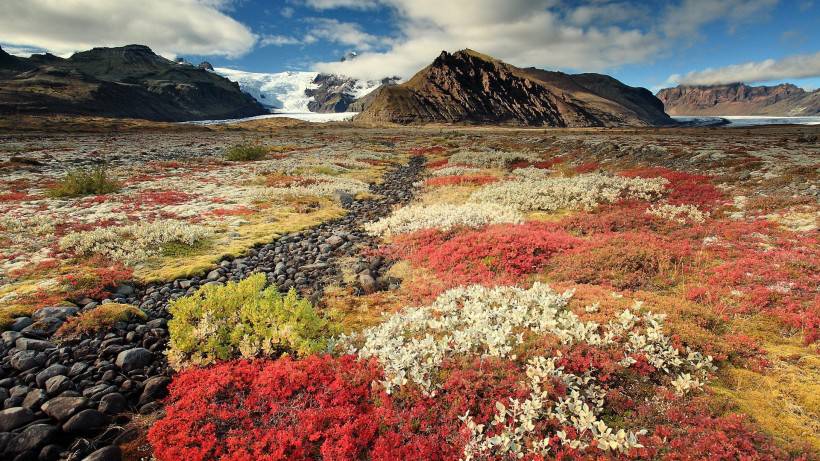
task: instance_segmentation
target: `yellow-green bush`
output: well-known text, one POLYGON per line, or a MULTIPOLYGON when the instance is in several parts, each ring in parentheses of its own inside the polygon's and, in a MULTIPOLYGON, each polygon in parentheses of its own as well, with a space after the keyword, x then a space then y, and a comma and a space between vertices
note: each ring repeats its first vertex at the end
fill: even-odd
POLYGON ((268 153, 269 149, 260 145, 236 145, 227 149, 225 156, 226 160, 233 161, 254 161, 263 159, 268 153))
POLYGON ((95 168, 86 170, 80 169, 71 170, 52 187, 48 190, 48 195, 57 198, 105 194, 118 191, 121 187, 119 183, 114 179, 110 178, 105 167, 100 166, 95 168))
POLYGON ((307 300, 300 299, 292 288, 287 295, 280 294, 274 285, 266 287, 266 278, 264 274, 255 274, 239 282, 230 282, 223 286, 219 285, 205 286, 192 295, 177 299, 168 305, 173 318, 169 323, 170 342, 168 356, 171 363, 177 368, 189 365, 200 365, 241 356, 247 358, 278 352, 290 352, 298 354, 307 354, 325 349, 327 338, 335 331, 335 326, 327 319, 318 314, 307 300))

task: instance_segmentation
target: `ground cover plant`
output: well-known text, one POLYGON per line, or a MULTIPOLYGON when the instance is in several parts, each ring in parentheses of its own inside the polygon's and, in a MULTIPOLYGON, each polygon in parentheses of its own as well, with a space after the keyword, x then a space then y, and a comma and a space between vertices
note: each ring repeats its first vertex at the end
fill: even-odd
POLYGON ((52 339, 67 347, 96 339, 117 352, 129 324, 155 359, 142 372, 168 362, 169 394, 136 430, 140 435, 126 446, 126 459, 151 456, 155 460, 583 460, 815 460, 820 450, 819 264, 816 146, 798 140, 813 128, 600 130, 368 129, 322 125, 275 132, 228 129, 216 135, 134 135, 128 142, 115 138, 77 147, 63 141, 35 149, 40 138, 14 148, 46 163, 49 155, 89 167, 103 160, 122 186, 118 191, 72 198, 50 198, 48 188, 66 172, 12 169, 0 182, 0 296, 2 321, 11 324, 34 309, 69 302, 90 307, 67 319, 52 339), (428 161, 422 173, 406 182, 408 202, 385 202, 369 188, 394 166, 422 156, 428 161), (173 280, 181 273, 187 277, 145 293, 146 307, 99 301, 146 280, 173 280), (363 206, 355 199, 376 201, 379 211, 339 232, 333 219, 363 206), (248 144, 265 147, 263 157, 251 162, 226 160, 228 147, 248 144), (318 282, 295 291, 277 281, 312 277, 318 282), (147 148, 106 150, 106 145, 133 144, 136 138, 147 148), (255 246, 287 234, 278 247, 255 246), (148 336, 165 328, 168 336, 156 343, 148 336), (222 253, 238 257, 214 265, 222 253))

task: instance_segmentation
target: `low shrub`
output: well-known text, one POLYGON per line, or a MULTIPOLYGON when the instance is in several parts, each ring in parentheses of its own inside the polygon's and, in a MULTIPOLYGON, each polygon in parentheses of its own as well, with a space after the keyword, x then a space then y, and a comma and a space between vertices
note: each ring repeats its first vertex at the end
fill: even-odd
POLYGON ((500 182, 484 186, 472 194, 470 200, 474 202, 487 202, 515 208, 521 211, 546 211, 550 212, 565 209, 592 209, 601 204, 612 203, 625 199, 631 199, 651 201, 657 199, 664 193, 667 180, 662 178, 626 178, 618 176, 611 176, 595 173, 589 173, 570 177, 560 177, 537 180, 528 179, 500 182))
POLYGON ((164 246, 172 243, 193 246, 199 242, 211 236, 211 231, 206 227, 177 220, 159 220, 151 222, 143 222, 121 226, 102 227, 87 231, 69 233, 60 239, 59 245, 62 250, 72 252, 78 256, 88 256, 99 255, 129 265, 136 264, 161 253, 164 246))
POLYGON ((148 435, 158 461, 257 460, 342 460, 365 459, 365 453, 378 434, 382 411, 375 403, 377 396, 370 383, 380 378, 379 366, 373 361, 359 361, 354 356, 334 357, 313 355, 297 361, 287 357, 274 361, 232 361, 201 369, 192 369, 177 375, 170 387, 166 416, 153 425, 148 435))
POLYGON ((107 330, 113 325, 118 322, 128 322, 139 319, 143 320, 147 319, 147 315, 143 311, 136 307, 131 305, 115 303, 107 303, 99 306, 89 311, 83 312, 76 316, 71 318, 60 327, 56 333, 57 336, 66 338, 75 337, 107 330))
POLYGON ((446 176, 440 176, 427 179, 424 184, 429 187, 451 186, 470 185, 482 185, 492 183, 500 180, 496 177, 491 175, 450 175, 446 176))
POLYGON ((389 251, 396 256, 408 259, 415 265, 429 269, 448 287, 473 283, 489 284, 517 282, 523 276, 537 272, 556 254, 574 246, 580 241, 549 223, 525 223, 518 225, 504 224, 492 225, 482 229, 457 232, 444 232, 436 230, 423 231, 398 237, 389 251))
POLYGON ((363 226, 370 234, 388 236, 412 232, 424 229, 437 229, 445 231, 460 227, 478 228, 489 224, 510 223, 520 223, 523 218, 518 212, 492 204, 483 203, 462 205, 446 204, 422 205, 412 205, 406 206, 394 212, 389 216, 372 223, 367 223, 363 226))
POLYGON ((269 149, 261 145, 247 144, 242 144, 238 145, 235 145, 228 148, 225 153, 225 159, 229 161, 254 161, 263 159, 269 151, 269 149))
POLYGON ((118 191, 121 187, 120 183, 110 177, 107 169, 103 165, 92 169, 76 169, 70 171, 54 185, 47 192, 49 196, 56 198, 65 198, 113 193, 118 191))
POLYGON ((709 176, 676 171, 661 167, 643 168, 623 171, 619 175, 631 178, 663 178, 668 181, 667 186, 668 190, 667 201, 673 205, 694 205, 707 210, 717 205, 724 195, 717 187, 712 184, 709 176))
POLYGON ((551 261, 549 275, 560 280, 569 280, 579 283, 587 283, 609 285, 619 289, 640 289, 665 288, 674 284, 690 262, 691 250, 687 242, 676 242, 664 240, 652 234, 646 233, 625 233, 605 235, 591 239, 562 255, 558 256, 551 261))
MULTIPOLYGON (((123 282, 133 280, 133 270, 118 263, 93 267, 79 267, 70 274, 58 278, 65 297, 73 299, 85 298, 100 299, 109 295, 109 290, 123 282)), ((100 259, 92 258, 90 264, 103 263, 100 259)))
POLYGON ((334 331, 333 324, 314 310, 309 301, 299 298, 293 288, 284 296, 273 286, 267 286, 265 274, 255 274, 239 282, 230 282, 225 285, 204 286, 192 295, 180 298, 169 303, 169 311, 173 317, 169 322, 170 341, 168 354, 169 360, 178 368, 191 364, 200 365, 241 356, 247 358, 284 352, 303 354, 319 351, 326 347, 326 340, 334 331))

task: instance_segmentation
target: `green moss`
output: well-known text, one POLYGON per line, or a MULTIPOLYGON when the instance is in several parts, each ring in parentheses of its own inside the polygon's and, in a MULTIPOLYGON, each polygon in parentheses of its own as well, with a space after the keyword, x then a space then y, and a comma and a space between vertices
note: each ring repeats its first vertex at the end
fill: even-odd
POLYGON ((259 145, 242 144, 244 145, 235 145, 228 148, 225 154, 225 159, 231 161, 254 161, 263 159, 268 154, 269 148, 259 145))
POLYGON ((319 315, 308 301, 299 298, 293 289, 284 297, 274 286, 266 286, 265 274, 255 274, 239 282, 230 282, 225 285, 204 286, 193 295, 180 298, 168 304, 173 318, 169 323, 170 342, 168 355, 173 365, 178 368, 189 364, 198 365, 240 356, 249 358, 261 355, 282 352, 290 352, 303 355, 326 349, 328 339, 336 330, 335 325, 329 320, 319 315))
POLYGON ((178 242, 169 242, 161 246, 160 254, 165 257, 184 257, 196 255, 210 247, 212 241, 207 240, 196 241, 193 245, 189 245, 178 242))
POLYGON ((71 170, 48 191, 48 195, 52 197, 59 198, 76 197, 88 195, 97 195, 111 193, 118 191, 121 187, 117 181, 109 177, 106 167, 100 166, 93 169, 79 169, 71 170))

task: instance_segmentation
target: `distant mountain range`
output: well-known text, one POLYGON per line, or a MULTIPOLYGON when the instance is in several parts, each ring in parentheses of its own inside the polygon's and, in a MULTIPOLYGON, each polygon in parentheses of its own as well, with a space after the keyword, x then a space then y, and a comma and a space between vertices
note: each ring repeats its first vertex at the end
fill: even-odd
POLYGON ((369 123, 455 123, 504 124, 524 126, 588 127, 641 126, 671 125, 675 123, 663 110, 663 104, 646 89, 630 87, 609 76, 598 74, 580 74, 574 75, 531 68, 519 68, 472 50, 466 49, 452 54, 445 52, 405 83, 381 87, 373 93, 367 106, 354 120, 369 123))
POLYGON ((688 86, 684 85, 660 90, 656 95, 663 103, 666 111, 671 115, 750 116, 813 116, 820 115, 820 90, 806 91, 792 84, 782 84, 774 86, 750 86, 743 83, 705 86, 688 86))
POLYGON ((253 98, 240 90, 239 85, 208 70, 209 65, 195 67, 187 63, 170 61, 153 53, 148 47, 139 44, 112 48, 99 48, 77 53, 66 59, 49 54, 33 55, 29 58, 14 57, 0 49, 0 114, 49 114, 54 113, 139 118, 163 121, 179 121, 235 118, 266 114, 267 110, 253 98))
MULTIPOLYGON (((66 59, 47 54, 22 58, 0 51, 0 114, 76 114, 172 121, 237 118, 264 114, 273 109, 284 112, 360 112, 356 120, 367 123, 450 123, 501 124, 525 126, 593 127, 673 125, 674 121, 664 112, 662 102, 646 89, 630 87, 609 76, 591 73, 574 75, 531 68, 519 68, 471 50, 463 50, 452 54, 445 52, 405 83, 397 84, 397 78, 374 81, 360 81, 342 76, 312 72, 256 73, 213 67, 207 62, 194 66, 182 60, 171 61, 154 54, 147 46, 129 45, 123 47, 99 48, 77 53, 66 59)), ((344 60, 357 58, 351 53, 344 60)))

